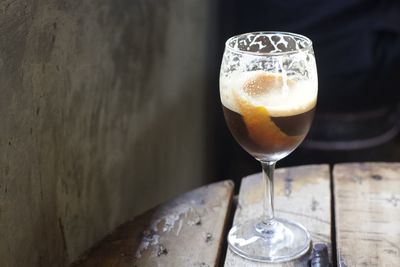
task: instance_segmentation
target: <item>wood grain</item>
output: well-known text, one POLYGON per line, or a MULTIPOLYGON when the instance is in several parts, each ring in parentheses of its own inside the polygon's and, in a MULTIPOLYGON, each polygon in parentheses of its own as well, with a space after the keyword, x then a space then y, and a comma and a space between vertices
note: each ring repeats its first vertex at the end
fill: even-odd
POLYGON ((85 257, 72 266, 87 267, 111 267, 180 266, 197 266, 201 267, 216 266, 219 260, 221 245, 225 238, 224 230, 231 202, 234 187, 232 181, 224 181, 196 189, 149 211, 120 227, 104 240, 85 257))
MULTIPOLYGON (((311 165, 306 166, 278 169, 276 170, 275 181, 275 204, 277 217, 280 217, 296 221, 304 225, 310 232, 313 242, 322 242, 327 243, 331 251, 331 221, 330 174, 328 165, 311 165)), ((239 201, 233 223, 236 224, 244 222, 250 218, 254 218, 262 215, 262 178, 260 173, 246 177, 242 181, 239 196, 239 201)), ((242 258, 234 254, 228 249, 225 262, 225 266, 229 267, 240 266, 254 266, 258 267, 265 266, 306 266, 309 255, 305 255, 299 259, 290 262, 279 264, 269 264, 252 262, 242 258)))
POLYGON ((338 261, 341 266, 400 266, 400 163, 353 163, 351 164, 342 164, 334 166, 334 183, 335 205, 336 235, 338 254, 338 261))

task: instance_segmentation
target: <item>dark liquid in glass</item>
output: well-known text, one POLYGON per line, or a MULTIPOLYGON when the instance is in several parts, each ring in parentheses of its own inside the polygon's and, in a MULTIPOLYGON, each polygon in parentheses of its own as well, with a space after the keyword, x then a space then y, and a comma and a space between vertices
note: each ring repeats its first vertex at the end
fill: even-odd
POLYGON ((254 138, 250 132, 251 130, 246 124, 244 117, 240 114, 229 109, 223 106, 223 110, 226 122, 232 134, 239 144, 249 153, 259 159, 269 159, 276 160, 273 155, 280 154, 284 154, 286 155, 295 149, 299 145, 306 135, 311 125, 314 115, 315 107, 303 113, 289 116, 275 117, 270 117, 271 120, 276 126, 281 133, 275 137, 269 135, 265 137, 273 140, 262 140, 254 138))

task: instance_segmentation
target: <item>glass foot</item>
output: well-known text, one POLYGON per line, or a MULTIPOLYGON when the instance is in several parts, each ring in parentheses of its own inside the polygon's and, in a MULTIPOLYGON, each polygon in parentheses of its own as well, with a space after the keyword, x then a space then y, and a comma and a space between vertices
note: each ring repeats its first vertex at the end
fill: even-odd
POLYGON ((310 244, 310 237, 308 231, 300 224, 281 219, 275 219, 268 224, 261 222, 261 219, 255 219, 246 222, 243 224, 233 226, 229 232, 228 237, 228 243, 231 250, 235 253, 249 260, 274 263, 287 261, 295 259, 303 255, 309 250, 310 244))

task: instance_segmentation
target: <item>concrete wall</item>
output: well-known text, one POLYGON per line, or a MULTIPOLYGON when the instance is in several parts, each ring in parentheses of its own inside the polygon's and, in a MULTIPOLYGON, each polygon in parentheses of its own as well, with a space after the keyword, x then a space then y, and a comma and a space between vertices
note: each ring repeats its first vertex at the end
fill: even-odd
POLYGON ((205 112, 204 103, 207 87, 207 68, 206 56, 209 42, 212 1, 186 0, 87 0, 3 0, 0 4, 0 196, 0 266, 64 266, 76 258, 120 223, 166 199, 203 183, 205 175, 205 112))

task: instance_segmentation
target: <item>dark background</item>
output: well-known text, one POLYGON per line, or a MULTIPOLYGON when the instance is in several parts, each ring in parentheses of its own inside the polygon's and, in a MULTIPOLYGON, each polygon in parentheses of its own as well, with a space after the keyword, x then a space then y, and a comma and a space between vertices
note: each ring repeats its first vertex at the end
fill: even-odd
MULTIPOLYGON (((400 157, 400 140, 398 136, 398 108, 400 84, 400 3, 396 1, 361 1, 357 0, 317 1, 310 0, 300 1, 230 1, 222 0, 219 5, 218 42, 216 60, 210 60, 215 75, 213 88, 218 88, 219 63, 223 53, 225 40, 231 36, 246 32, 265 30, 287 31, 303 34, 312 39, 317 63, 319 79, 319 93, 316 117, 310 133, 304 143, 290 155, 278 163, 278 167, 304 164, 361 161, 398 161, 400 157)), ((217 177, 237 180, 244 176, 260 170, 259 163, 249 155, 234 141, 225 125, 219 102, 218 90, 213 90, 209 99, 218 100, 210 104, 213 118, 211 134, 215 135, 215 170, 217 177)))

